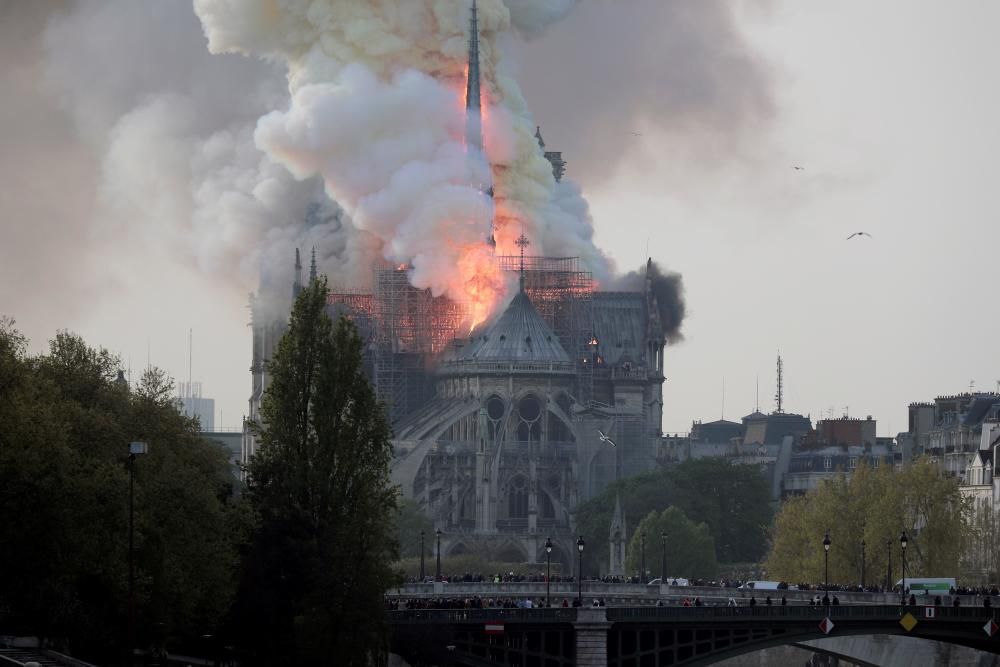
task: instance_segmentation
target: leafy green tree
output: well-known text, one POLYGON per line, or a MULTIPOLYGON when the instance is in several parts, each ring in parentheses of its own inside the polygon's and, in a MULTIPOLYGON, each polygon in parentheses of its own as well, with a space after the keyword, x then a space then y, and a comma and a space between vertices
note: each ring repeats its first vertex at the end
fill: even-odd
POLYGON ((421 544, 421 532, 424 532, 424 540, 425 558, 430 556, 433 552, 434 529, 432 521, 420 508, 413 499, 399 499, 398 510, 395 520, 395 538, 400 550, 400 556, 404 558, 415 557, 419 561, 421 544))
POLYGON ((200 440, 196 423, 180 415, 170 396, 170 383, 161 372, 151 369, 133 391, 115 382, 120 361, 105 350, 91 348, 79 337, 62 331, 51 341, 48 355, 27 356, 24 340, 8 320, 0 324, 0 460, 0 572, 0 608, 6 612, 4 626, 66 641, 74 654, 105 660, 124 649, 127 603, 128 441, 141 438, 150 443, 150 451, 135 466, 136 549, 138 645, 145 646, 167 635, 192 638, 215 631, 235 591, 235 532, 240 514, 232 500, 233 481, 225 452, 200 440))
POLYGON ((704 523, 697 524, 686 517, 682 511, 674 506, 660 512, 654 511, 645 516, 636 528, 627 549, 626 573, 638 572, 641 567, 641 546, 642 534, 646 534, 646 561, 647 573, 640 575, 643 580, 656 576, 661 576, 662 535, 666 534, 666 557, 668 577, 677 577, 710 579, 716 576, 718 569, 714 539, 708 526, 704 523))
POLYGON ((899 537, 905 529, 908 537, 907 576, 958 576, 962 546, 968 523, 966 504, 959 491, 957 480, 942 475, 937 467, 924 459, 903 470, 893 471, 887 467, 872 469, 864 465, 858 467, 851 476, 841 475, 825 482, 813 493, 786 501, 777 517, 773 531, 773 546, 766 562, 770 577, 791 582, 822 582, 824 575, 823 535, 830 532, 829 575, 832 583, 859 584, 862 564, 861 542, 865 542, 864 563, 867 584, 883 583, 892 551, 894 580, 902 577, 899 537))
POLYGON ((388 467, 391 455, 390 432, 384 412, 362 372, 362 343, 352 323, 343 317, 334 324, 325 312, 327 282, 320 279, 303 290, 295 302, 286 334, 280 341, 269 364, 271 383, 263 401, 259 448, 250 463, 247 495, 256 514, 257 525, 245 564, 237 616, 251 664, 367 665, 384 644, 383 592, 398 580, 390 565, 396 558, 392 527, 396 511, 396 491, 389 482, 388 467))
POLYGON ((626 479, 610 486, 602 493, 581 505, 577 513, 578 528, 590 544, 601 545, 584 551, 585 571, 597 571, 607 567, 608 550, 605 546, 613 511, 616 492, 620 490, 629 530, 629 540, 636 529, 636 517, 644 517, 651 512, 661 512, 670 507, 676 507, 694 522, 707 524, 714 541, 718 562, 744 562, 760 560, 765 554, 769 527, 773 516, 768 483, 758 468, 751 466, 734 466, 723 460, 700 458, 626 479))

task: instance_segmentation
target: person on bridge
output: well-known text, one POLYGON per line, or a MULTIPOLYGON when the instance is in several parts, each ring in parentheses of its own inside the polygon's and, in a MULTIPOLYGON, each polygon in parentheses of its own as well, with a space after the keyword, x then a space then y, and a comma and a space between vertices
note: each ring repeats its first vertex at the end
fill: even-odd
POLYGON ((914 606, 916 606, 916 599, 915 595, 911 592, 909 601, 909 605, 914 606))
POLYGON ((704 605, 703 604, 699 597, 696 597, 695 600, 694 604, 696 607, 700 607, 704 605))
POLYGON ((755 607, 757 604, 757 600, 756 602, 755 596, 751 596, 749 604, 750 607, 755 607))
POLYGON ((956 607, 960 607, 961 603, 959 595, 955 595, 953 601, 952 606, 958 608, 956 607))
POLYGON ((788 602, 787 603, 787 598, 783 595, 782 594, 781 601, 781 606, 787 606, 788 602))
POLYGON ((832 604, 835 605, 839 605, 840 603, 839 598, 835 595, 833 598, 832 604))
POLYGON ((984 598, 983 603, 983 607, 987 609, 991 608, 992 605, 990 595, 985 595, 984 598))
POLYGON ((765 605, 769 607, 773 605, 772 600, 770 596, 768 595, 765 600, 765 605))

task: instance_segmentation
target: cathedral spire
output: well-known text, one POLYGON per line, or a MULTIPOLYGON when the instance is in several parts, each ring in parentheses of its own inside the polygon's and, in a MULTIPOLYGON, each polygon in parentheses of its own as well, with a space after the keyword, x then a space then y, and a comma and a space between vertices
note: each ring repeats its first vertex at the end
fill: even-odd
MULTIPOLYGON (((470 26, 466 106, 469 117, 475 115, 478 119, 481 115, 480 69, 478 15, 476 0, 472 0, 470 26)), ((477 144, 481 147, 481 133, 477 144)))
MULTIPOLYGON (((482 127, 481 92, 481 81, 479 47, 479 36, 477 0, 472 0, 470 20, 470 27, 467 74, 466 109, 466 148, 468 154, 485 157, 482 127)), ((493 223, 491 219, 487 242, 494 249, 496 245, 493 223)), ((480 190, 492 198, 493 194, 492 183, 480 184, 480 190)))

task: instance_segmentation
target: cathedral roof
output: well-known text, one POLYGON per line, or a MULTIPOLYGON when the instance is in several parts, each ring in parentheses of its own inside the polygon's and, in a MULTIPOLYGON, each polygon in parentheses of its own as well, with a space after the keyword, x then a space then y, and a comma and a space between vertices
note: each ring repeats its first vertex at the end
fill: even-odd
POLYGON ((520 290, 497 321, 484 333, 473 337, 472 342, 457 354, 453 361, 479 362, 500 361, 555 363, 569 363, 570 359, 558 339, 539 314, 525 292, 520 290))

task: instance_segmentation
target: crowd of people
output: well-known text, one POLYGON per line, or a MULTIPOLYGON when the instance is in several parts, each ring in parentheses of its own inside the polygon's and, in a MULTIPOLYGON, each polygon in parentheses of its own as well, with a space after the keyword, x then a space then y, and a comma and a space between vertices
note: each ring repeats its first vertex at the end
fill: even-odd
MULTIPOLYGON (((583 602, 579 597, 569 598, 559 598, 547 604, 544 598, 518 597, 487 597, 474 596, 465 598, 451 598, 447 597, 425 598, 395 599, 386 598, 386 608, 392 611, 407 610, 441 610, 464 609, 518 609, 551 608, 560 607, 565 608, 582 606, 583 602)), ((594 598, 589 606, 596 607, 605 607, 607 602, 602 598, 594 598)))

